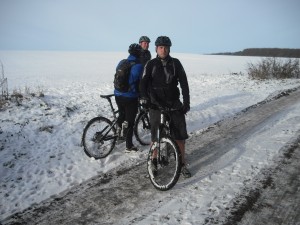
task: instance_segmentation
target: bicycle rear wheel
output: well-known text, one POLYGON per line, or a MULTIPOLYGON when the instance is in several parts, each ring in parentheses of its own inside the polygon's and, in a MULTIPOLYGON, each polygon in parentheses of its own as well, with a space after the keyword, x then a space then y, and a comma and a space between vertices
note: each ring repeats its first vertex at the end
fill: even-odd
POLYGON ((141 145, 150 145, 151 143, 151 138, 150 121, 148 112, 144 111, 140 112, 142 113, 139 113, 135 121, 134 128, 134 133, 137 140, 141 145))
POLYGON ((177 182, 179 178, 181 170, 181 156, 178 145, 169 137, 163 137, 159 140, 160 142, 160 153, 158 153, 157 147, 158 143, 154 142, 150 149, 148 156, 147 163, 147 167, 150 179, 155 188, 159 190, 164 191, 171 189, 177 182), (153 158, 157 157, 157 165, 153 162, 153 158))
POLYGON ((82 139, 82 143, 84 148, 84 152, 90 157, 94 157, 96 159, 105 158, 112 151, 116 144, 117 138, 116 131, 115 127, 112 126, 112 122, 108 119, 104 117, 97 117, 92 119, 91 119, 86 126, 83 131, 82 139))

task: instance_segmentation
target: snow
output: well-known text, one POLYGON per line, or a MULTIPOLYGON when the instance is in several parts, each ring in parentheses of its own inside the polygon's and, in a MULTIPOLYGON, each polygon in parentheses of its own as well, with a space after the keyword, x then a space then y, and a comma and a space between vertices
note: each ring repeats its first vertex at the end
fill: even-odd
MULTIPOLYGON (((127 53, 99 52, 32 52, 0 51, 0 58, 4 66, 4 73, 8 80, 9 92, 21 92, 25 95, 22 101, 15 100, 0 110, 1 119, 0 134, 0 220, 5 218, 28 207, 69 189, 98 174, 105 173, 120 165, 131 165, 146 159, 148 146, 140 146, 140 152, 124 154, 124 144, 118 145, 106 159, 96 160, 86 156, 81 145, 82 131, 88 120, 98 115, 110 116, 107 100, 99 98, 99 94, 111 94, 113 89, 112 82, 115 67, 120 59, 127 57, 127 53), (43 93, 45 97, 39 97, 38 93, 43 93)), ((256 131, 242 143, 236 143, 236 156, 234 150, 223 156, 226 160, 221 159, 215 165, 219 170, 211 175, 209 166, 188 180, 178 183, 173 190, 176 194, 163 205, 158 205, 160 211, 148 214, 139 224, 201 224, 207 216, 217 214, 239 190, 244 184, 245 180, 249 179, 261 169, 270 163, 281 147, 285 145, 300 129, 299 117, 300 103, 285 113, 279 114, 276 119, 256 131)), ((191 135, 199 133, 214 123, 230 116, 283 90, 300 86, 300 81, 296 79, 259 81, 249 79, 246 72, 247 63, 260 61, 260 57, 214 56, 177 53, 170 53, 174 57, 179 58, 185 68, 190 86, 191 110, 186 117, 188 130, 191 135)), ((134 220, 133 216, 123 220, 134 220)))

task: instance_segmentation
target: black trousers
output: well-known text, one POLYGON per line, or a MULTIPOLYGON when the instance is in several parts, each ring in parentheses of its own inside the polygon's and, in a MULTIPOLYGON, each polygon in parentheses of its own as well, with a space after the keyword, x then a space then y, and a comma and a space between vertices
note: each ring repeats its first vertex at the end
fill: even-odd
POLYGON ((133 136, 133 129, 134 123, 138 109, 138 99, 136 98, 131 98, 120 96, 115 96, 116 103, 118 107, 119 111, 119 116, 117 122, 117 123, 121 128, 123 122, 126 121, 128 122, 128 131, 126 137, 126 148, 130 148, 134 145, 132 140, 133 136))

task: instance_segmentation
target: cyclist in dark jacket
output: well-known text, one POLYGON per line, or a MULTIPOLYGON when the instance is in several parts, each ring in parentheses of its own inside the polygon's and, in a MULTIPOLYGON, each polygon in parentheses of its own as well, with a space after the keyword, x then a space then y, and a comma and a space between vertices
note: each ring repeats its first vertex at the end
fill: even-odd
MULTIPOLYGON (((182 110, 173 112, 171 116, 172 118, 170 126, 172 136, 176 141, 180 149, 182 157, 182 174, 186 177, 192 176, 186 166, 185 155, 185 140, 188 138, 186 126, 185 115, 190 109, 190 104, 189 87, 186 74, 182 65, 178 59, 174 58, 169 55, 171 44, 172 46, 171 40, 165 36, 159 36, 155 43, 156 47, 157 57, 151 60, 145 65, 142 79, 140 85, 141 104, 148 104, 145 102, 149 101, 153 104, 182 110), (183 101, 183 104, 180 100, 180 91, 177 84, 180 84, 183 101)), ((150 109, 151 133, 152 141, 155 141, 157 128, 160 121, 160 112, 154 109, 150 109)))
POLYGON ((141 36, 139 40, 139 43, 142 48, 140 59, 141 62, 143 66, 151 59, 151 54, 149 50, 148 50, 150 42, 150 39, 146 36, 141 36))
MULTIPOLYGON (((133 133, 133 128, 136 115, 138 110, 139 84, 141 77, 142 77, 143 67, 139 60, 140 53, 142 48, 139 44, 134 43, 130 45, 128 51, 130 55, 126 58, 130 61, 134 61, 135 63, 131 68, 129 79, 130 89, 128 92, 121 92, 115 89, 114 91, 115 97, 119 112, 119 116, 117 121, 118 127, 118 134, 120 132, 120 128, 125 126, 126 128, 124 132, 124 136, 126 139, 126 147, 125 152, 135 152, 139 150, 134 146, 132 141, 133 133)), ((121 61, 117 66, 116 70, 119 68, 121 61)))

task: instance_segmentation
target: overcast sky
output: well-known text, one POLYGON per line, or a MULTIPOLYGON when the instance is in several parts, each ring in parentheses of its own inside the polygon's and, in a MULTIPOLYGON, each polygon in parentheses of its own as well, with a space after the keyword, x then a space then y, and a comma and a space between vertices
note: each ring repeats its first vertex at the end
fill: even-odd
POLYGON ((130 0, 0 0, 0 50, 73 50, 96 51, 126 51, 131 43, 138 42, 140 35, 146 35, 151 39, 150 50, 154 52, 154 43, 157 36, 164 35, 171 37, 173 45, 170 51, 185 53, 201 53, 232 52, 254 47, 300 48, 300 0, 150 0, 146 1, 130 0))

